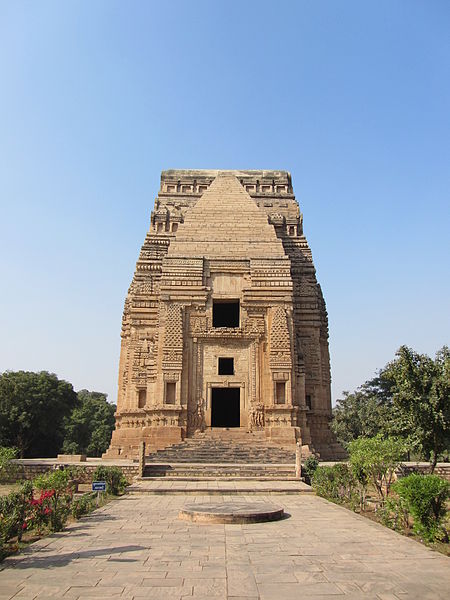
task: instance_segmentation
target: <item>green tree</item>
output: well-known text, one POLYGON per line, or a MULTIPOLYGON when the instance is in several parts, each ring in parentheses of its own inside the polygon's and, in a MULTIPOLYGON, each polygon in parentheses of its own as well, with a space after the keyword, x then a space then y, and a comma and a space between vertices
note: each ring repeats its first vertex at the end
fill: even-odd
POLYGON ((373 437, 381 431, 385 431, 391 415, 392 396, 391 391, 392 385, 391 381, 385 378, 383 370, 378 376, 366 382, 354 392, 350 393, 348 391, 343 393, 344 397, 338 400, 333 412, 333 420, 331 426, 338 440, 346 447, 351 441, 360 437, 373 437))
POLYGON ((60 451, 64 437, 64 420, 71 412, 77 401, 77 397, 70 383, 58 379, 57 375, 42 371, 37 373, 21 371, 15 372, 6 371, 0 375, 0 446, 16 447, 21 457, 45 457, 54 456, 60 451))
POLYGON ((392 482, 394 476, 395 470, 400 464, 405 454, 405 446, 404 441, 393 438, 389 438, 383 439, 382 434, 379 434, 372 438, 360 438, 353 441, 348 445, 349 453, 349 463, 354 474, 360 482, 371 481, 380 497, 382 501, 389 495, 392 482))
POLYGON ((16 458, 17 452, 16 448, 8 448, 0 446, 0 482, 9 481, 15 474, 17 469, 15 464, 11 461, 16 458))
POLYGON ((397 358, 384 368, 384 375, 392 384, 392 430, 398 434, 408 439, 411 446, 431 462, 431 471, 434 471, 439 454, 450 449, 450 353, 449 348, 445 346, 438 351, 434 360, 426 355, 418 353, 403 345, 396 354, 397 358))
POLYGON ((78 393, 78 404, 73 410, 70 416, 66 418, 65 427, 65 437, 63 447, 64 452, 69 453, 82 453, 91 456, 99 456, 106 451, 109 445, 113 428, 115 423, 115 405, 108 403, 106 394, 81 389, 78 393))

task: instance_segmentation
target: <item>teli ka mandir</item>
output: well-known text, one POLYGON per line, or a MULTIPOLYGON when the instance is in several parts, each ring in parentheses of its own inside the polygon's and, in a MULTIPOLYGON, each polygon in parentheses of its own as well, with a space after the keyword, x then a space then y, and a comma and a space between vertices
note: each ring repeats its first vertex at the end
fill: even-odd
POLYGON ((287 171, 166 170, 162 172, 160 188, 151 221, 125 302, 122 325, 116 424, 106 458, 136 458, 142 440, 151 452, 181 443, 188 438, 201 438, 218 433, 285 447, 301 443, 304 456, 313 451, 325 459, 337 458, 342 451, 330 430, 331 406, 327 313, 321 289, 317 281, 310 248, 303 232, 303 217, 293 192, 291 177, 287 171))

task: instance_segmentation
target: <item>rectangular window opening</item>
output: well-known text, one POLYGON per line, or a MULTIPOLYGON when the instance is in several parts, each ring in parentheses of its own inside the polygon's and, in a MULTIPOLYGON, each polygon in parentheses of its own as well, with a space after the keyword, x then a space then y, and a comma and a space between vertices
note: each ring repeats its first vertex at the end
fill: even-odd
POLYGON ((218 374, 221 375, 233 375, 234 373, 234 360, 233 358, 223 357, 219 357, 218 360, 218 374))
POLYGON ((276 385, 276 403, 279 404, 285 404, 286 388, 286 383, 284 382, 277 382, 276 385))
POLYGON ((239 300, 234 300, 230 301, 213 301, 213 327, 222 327, 235 328, 239 327, 240 319, 239 300))
POLYGON ((146 390, 144 389, 140 389, 138 392, 138 407, 140 408, 144 408, 146 404, 146 390))
POLYGON ((175 404, 176 396, 176 383, 172 382, 167 382, 166 385, 166 404, 175 404))
POLYGON ((311 396, 312 395, 306 394, 306 405, 308 409, 312 409, 312 405, 311 396))

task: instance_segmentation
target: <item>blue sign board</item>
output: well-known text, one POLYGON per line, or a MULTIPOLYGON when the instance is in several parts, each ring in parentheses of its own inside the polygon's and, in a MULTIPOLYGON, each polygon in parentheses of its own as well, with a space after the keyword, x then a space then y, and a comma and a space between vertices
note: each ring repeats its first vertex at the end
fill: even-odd
POLYGON ((106 490, 106 482, 104 481, 96 481, 92 482, 92 491, 103 492, 107 491, 106 490))

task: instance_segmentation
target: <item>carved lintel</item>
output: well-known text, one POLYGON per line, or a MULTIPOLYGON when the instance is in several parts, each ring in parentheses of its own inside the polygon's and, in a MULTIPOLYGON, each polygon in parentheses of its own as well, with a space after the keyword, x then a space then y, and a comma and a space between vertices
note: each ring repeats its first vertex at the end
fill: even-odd
POLYGON ((180 373, 178 372, 165 372, 164 371, 163 376, 164 381, 175 382, 179 380, 180 378, 180 373))

